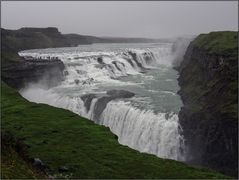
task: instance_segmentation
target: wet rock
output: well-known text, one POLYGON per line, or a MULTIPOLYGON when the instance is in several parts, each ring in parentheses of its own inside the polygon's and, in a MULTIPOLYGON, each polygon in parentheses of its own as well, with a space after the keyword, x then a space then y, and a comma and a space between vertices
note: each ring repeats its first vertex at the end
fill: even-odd
POLYGON ((38 158, 34 158, 33 161, 33 166, 40 169, 44 169, 45 167, 44 163, 38 158))
POLYGON ((121 70, 118 65, 116 61, 114 61, 112 62, 119 71, 121 71, 121 70))
POLYGON ((119 71, 121 71, 120 66, 121 64, 124 68, 125 67, 124 63, 116 61, 112 61, 112 62, 119 71))
POLYGON ((94 94, 88 94, 81 96, 81 98, 84 102, 84 104, 88 113, 89 110, 91 105, 92 100, 97 96, 94 94))
POLYGON ((75 84, 79 85, 77 84, 79 84, 79 80, 77 79, 74 80, 75 84))
POLYGON ((97 60, 98 63, 101 64, 106 64, 103 62, 103 58, 102 57, 98 57, 97 60))
POLYGON ((65 67, 62 61, 58 60, 44 60, 44 61, 36 59, 32 60, 25 60, 21 57, 20 60, 11 62, 11 64, 7 66, 2 67, 2 80, 12 87, 18 89, 24 88, 26 84, 29 83, 41 81, 41 84, 48 88, 56 86, 64 80, 64 75, 63 70, 64 72, 65 67))
POLYGON ((74 57, 74 59, 80 59, 80 57, 74 57))
POLYGON ((104 96, 98 99, 95 105, 94 112, 94 120, 99 120, 99 118, 103 111, 107 105, 107 103, 111 101, 112 100, 122 98, 130 98, 134 96, 135 94, 131 92, 123 90, 110 90, 105 93, 109 96, 104 96))
POLYGON ((79 74, 86 74, 86 72, 81 70, 77 70, 75 71, 79 74))
POLYGON ((144 69, 143 65, 139 62, 138 63, 137 54, 136 53, 129 51, 129 56, 130 54, 133 60, 134 60, 138 67, 142 69, 143 71, 144 69))
POLYGON ((63 72, 64 76, 65 76, 69 75, 69 72, 67 71, 65 71, 63 72))
POLYGON ((93 84, 91 83, 95 80, 92 78, 90 78, 82 82, 82 86, 83 85, 89 84, 87 85, 93 84))
POLYGON ((144 56, 144 58, 146 62, 146 64, 151 64, 153 61, 152 57, 154 56, 152 52, 146 53, 145 51, 144 56))
POLYGON ((123 90, 110 90, 105 94, 112 96, 116 98, 129 98, 134 96, 135 94, 129 91, 123 90))

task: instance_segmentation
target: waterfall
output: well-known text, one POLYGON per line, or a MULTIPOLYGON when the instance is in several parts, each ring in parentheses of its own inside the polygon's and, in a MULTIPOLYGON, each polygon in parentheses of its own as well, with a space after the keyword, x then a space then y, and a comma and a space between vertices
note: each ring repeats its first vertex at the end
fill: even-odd
MULTIPOLYGON (((118 136, 118 141, 122 144, 146 153, 154 154, 162 158, 175 159, 175 160, 184 161, 184 143, 183 138, 180 134, 181 129, 178 120, 177 114, 172 112, 155 112, 151 110, 142 109, 134 106, 129 100, 130 98, 125 99, 120 97, 114 98, 110 98, 104 89, 99 89, 102 87, 116 87, 116 89, 125 87, 129 85, 138 85, 133 82, 125 82, 118 79, 122 77, 141 75, 151 69, 156 69, 160 66, 170 67, 172 63, 173 55, 171 51, 172 44, 167 44, 159 48, 127 49, 116 51, 106 51, 84 52, 60 48, 61 49, 31 50, 19 52, 20 56, 25 57, 26 62, 30 58, 31 60, 35 59, 42 60, 60 59, 64 63, 65 67, 64 73, 65 77, 64 81, 59 86, 49 89, 43 89, 39 83, 28 85, 25 89, 19 90, 22 96, 31 101, 39 103, 43 103, 70 110, 99 124, 109 127, 112 132, 118 136)), ((175 96, 173 92, 162 91, 162 93, 175 96)), ((165 82, 172 82, 165 78, 165 82)), ((154 78, 152 76, 148 81, 154 78)), ((156 92, 159 90, 150 90, 156 92)))
POLYGON ((142 72, 146 69, 151 69, 161 64, 166 65, 170 65, 171 61, 170 60, 171 56, 170 52, 170 48, 165 47, 160 49, 146 49, 142 50, 134 49, 127 49, 123 51, 117 52, 88 52, 87 54, 83 52, 81 53, 69 53, 71 54, 63 53, 58 54, 56 53, 47 53, 43 50, 38 52, 25 51, 19 52, 19 56, 25 57, 26 61, 30 56, 31 59, 44 60, 59 59, 64 62, 65 68, 65 80, 63 83, 70 86, 81 85, 88 86, 98 82, 115 82, 114 79, 124 76, 130 75, 134 75, 138 74, 142 72))
POLYGON ((156 114, 151 111, 141 110, 136 108, 132 106, 128 103, 121 101, 116 102, 112 101, 107 104, 107 106, 105 109, 100 118, 100 124, 110 127, 111 131, 119 137, 119 142, 132 148, 138 150, 142 152, 146 152, 151 154, 155 154, 160 157, 165 158, 178 160, 182 161, 184 160, 183 147, 183 139, 179 132, 178 121, 178 116, 175 114, 170 114, 168 118, 166 117, 166 113, 160 113, 156 114))

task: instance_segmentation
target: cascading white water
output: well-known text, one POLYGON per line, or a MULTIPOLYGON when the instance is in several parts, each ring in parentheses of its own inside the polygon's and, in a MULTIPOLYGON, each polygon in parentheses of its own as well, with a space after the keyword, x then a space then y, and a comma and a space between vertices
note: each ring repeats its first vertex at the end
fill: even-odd
POLYGON ((156 114, 151 111, 142 110, 135 108, 128 103, 121 101, 116 102, 112 101, 113 102, 108 103, 105 109, 100 118, 100 124, 110 127, 111 131, 119 137, 119 142, 132 148, 137 149, 140 151, 155 154, 160 157, 174 159, 182 161, 184 160, 183 147, 183 139, 179 132, 178 121, 178 117, 176 114, 172 114, 166 119, 166 113, 160 113, 156 114))
POLYGON ((177 113, 174 109, 179 109, 179 105, 173 106, 166 101, 171 99, 177 103, 176 94, 177 89, 172 88, 172 83, 176 82, 176 76, 170 66, 174 57, 171 51, 172 44, 164 44, 159 47, 124 49, 109 51, 97 51, 83 52, 76 49, 61 49, 33 50, 20 52, 19 55, 32 58, 45 60, 46 59, 58 58, 65 64, 65 80, 58 86, 51 89, 43 89, 35 83, 20 91, 21 95, 27 99, 34 102, 43 103, 62 108, 68 109, 82 116, 109 127, 113 133, 117 135, 120 143, 143 152, 154 154, 160 157, 184 161, 184 156, 183 152, 184 146, 183 138, 180 134, 180 128, 177 113), (107 97, 106 91, 110 89, 128 89, 135 93, 138 99, 143 99, 143 101, 135 101, 131 99, 117 98, 119 99, 109 101, 99 117, 95 118, 97 104, 100 98, 107 97), (87 111, 86 105, 81 96, 91 93, 96 95, 91 101, 89 105, 89 111, 87 111), (142 106, 144 103, 152 105, 144 108, 142 106), (153 72, 153 74, 144 74, 148 71, 153 72), (122 76, 127 79, 121 81, 122 76), (147 108, 152 106, 154 109, 147 108), (155 102, 158 97, 159 101, 155 102), (158 88, 157 84, 161 85, 158 88), (141 108, 136 107, 141 106, 141 108))
POLYGON ((127 49, 123 51, 115 52, 91 52, 69 53, 71 54, 63 53, 58 54, 56 53, 49 53, 38 51, 40 52, 23 51, 19 53, 20 56, 27 57, 31 57, 35 59, 49 60, 53 59, 58 58, 65 64, 66 70, 66 79, 63 83, 71 84, 75 84, 74 80, 78 79, 82 82, 91 78, 97 81, 112 81, 111 78, 115 78, 128 75, 133 75, 138 74, 141 70, 139 65, 145 68, 152 68, 159 64, 170 65, 171 63, 168 59, 172 57, 170 53, 171 49, 167 47, 160 48, 143 49, 127 49), (98 58, 102 58, 102 67, 97 60, 98 58), (132 58, 132 54, 135 55, 135 59, 132 58), (99 68, 101 69, 99 72, 99 68))

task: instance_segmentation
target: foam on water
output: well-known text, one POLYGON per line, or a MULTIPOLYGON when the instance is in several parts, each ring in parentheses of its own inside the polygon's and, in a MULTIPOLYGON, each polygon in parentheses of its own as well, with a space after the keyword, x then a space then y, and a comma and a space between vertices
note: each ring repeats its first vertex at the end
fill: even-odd
MULTIPOLYGON (((65 64, 65 79, 59 86, 49 89, 44 89, 36 83, 28 86, 20 91, 22 96, 31 101, 39 103, 43 103, 70 110, 82 116, 109 127, 113 133, 117 135, 120 143, 143 152, 151 153, 163 158, 167 158, 182 161, 184 160, 184 145, 183 138, 180 134, 180 126, 178 122, 178 115, 174 112, 155 112, 149 108, 153 107, 151 96, 136 94, 141 91, 135 88, 144 88, 144 83, 149 82, 158 83, 156 76, 144 73, 153 69, 157 69, 161 76, 166 74, 169 70, 174 56, 172 53, 172 44, 166 43, 159 46, 155 46, 140 48, 118 48, 115 44, 113 50, 98 47, 94 49, 87 46, 83 48, 62 48, 50 49, 32 50, 19 52, 20 55, 26 58, 44 60, 59 59, 65 64), (97 103, 100 97, 105 96, 106 89, 123 89, 131 87, 135 87, 130 89, 137 95, 130 99, 113 100, 108 103, 100 116, 95 119, 96 109, 97 103), (91 93, 98 95, 93 98, 89 106, 89 111, 87 111, 86 106, 81 96, 91 93), (141 81, 133 80, 121 80, 122 77, 143 77, 141 81), (142 105, 147 106, 147 110, 142 108, 142 105)), ((163 93, 166 95, 177 96, 174 92, 156 89, 147 89, 144 91, 152 94, 163 93)), ((175 82, 167 77, 164 82, 173 83, 175 82)))
POLYGON ((184 144, 183 139, 179 132, 178 120, 178 116, 175 114, 170 114, 166 119, 166 113, 161 113, 155 114, 151 111, 142 110, 135 108, 128 103, 121 101, 117 102, 111 101, 113 102, 108 103, 106 108, 100 118, 100 124, 110 127, 111 131, 119 137, 119 142, 132 148, 137 149, 142 152, 146 152, 148 153, 155 154, 160 157, 165 158, 173 159, 183 161, 184 159, 183 148, 184 144))

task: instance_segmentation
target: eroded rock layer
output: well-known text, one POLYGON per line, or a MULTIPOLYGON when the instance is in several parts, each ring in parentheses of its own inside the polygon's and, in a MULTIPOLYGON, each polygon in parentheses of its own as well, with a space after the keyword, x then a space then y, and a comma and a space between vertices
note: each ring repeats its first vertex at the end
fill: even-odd
POLYGON ((180 123, 183 129, 183 134, 185 138, 187 147, 187 161, 192 164, 209 167, 220 171, 229 175, 237 176, 238 168, 238 57, 237 32, 214 32, 212 33, 198 36, 189 46, 182 62, 179 68, 179 84, 181 89, 179 93, 184 104, 179 114, 180 123))

